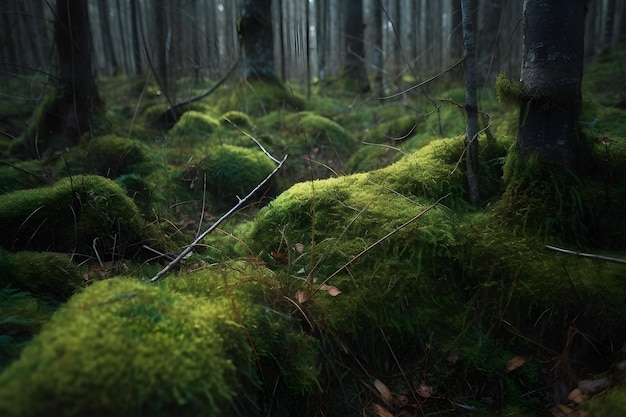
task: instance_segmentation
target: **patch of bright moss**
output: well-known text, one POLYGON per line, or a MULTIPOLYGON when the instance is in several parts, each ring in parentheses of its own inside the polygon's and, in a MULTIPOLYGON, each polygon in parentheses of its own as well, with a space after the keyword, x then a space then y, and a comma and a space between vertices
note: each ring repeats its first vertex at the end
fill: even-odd
POLYGON ((226 126, 230 126, 234 125, 241 128, 251 128, 253 125, 251 118, 246 114, 242 112, 238 111, 228 111, 221 116, 222 124, 226 126))
POLYGON ((132 173, 139 174, 144 174, 148 172, 150 168, 150 158, 147 146, 138 141, 113 135, 107 135, 94 138, 87 146, 88 150, 87 157, 88 171, 92 169, 95 174, 110 178, 116 178, 121 175, 132 173))
POLYGON ((180 141, 190 140, 197 141, 207 137, 209 135, 219 127, 219 121, 211 116, 207 114, 192 110, 191 110, 184 113, 172 128, 168 131, 168 135, 177 140, 180 141))
POLYGON ((237 356, 248 351, 243 331, 232 321, 232 312, 229 301, 207 301, 195 296, 172 293, 161 288, 126 279, 112 279, 95 284, 76 297, 55 314, 39 335, 24 349, 19 360, 10 365, 1 375, 0 410, 3 416, 44 416, 54 409, 59 416, 153 415, 160 416, 179 415, 183 416, 241 414, 234 400, 238 390, 236 358, 242 367, 249 358, 237 356))
POLYGON ((280 82, 270 82, 259 80, 255 81, 242 81, 235 86, 225 95, 216 101, 216 106, 223 112, 236 110, 243 112, 253 117, 257 117, 265 115, 277 110, 284 109, 291 111, 303 110, 305 107, 305 100, 301 95, 292 91, 280 82))
POLYGON ((120 186, 105 178, 98 176, 74 176, 62 180, 51 186, 17 191, 0 196, 0 228, 3 232, 0 237, 0 246, 10 250, 55 250, 59 252, 71 252, 75 251, 91 254, 94 244, 102 255, 115 248, 118 254, 129 246, 140 241, 143 221, 137 207, 120 186))

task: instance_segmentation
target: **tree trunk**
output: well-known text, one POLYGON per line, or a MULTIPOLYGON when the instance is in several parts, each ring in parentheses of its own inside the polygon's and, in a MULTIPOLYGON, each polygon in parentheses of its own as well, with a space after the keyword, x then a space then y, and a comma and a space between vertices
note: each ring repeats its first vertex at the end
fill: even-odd
POLYGON ((581 85, 583 69, 585 14, 585 0, 526 0, 524 10, 524 47, 521 80, 524 97, 521 103, 517 147, 523 159, 527 160, 531 155, 536 155, 540 162, 561 164, 568 168, 575 168, 579 161, 580 149, 578 142, 576 124, 581 108, 581 85))
POLYGON ((271 0, 244 0, 242 6, 242 16, 239 22, 239 27, 243 38, 242 43, 246 65, 246 70, 245 77, 249 80, 257 79, 261 80, 276 81, 277 79, 274 60, 273 41, 273 31, 271 17, 271 0))
POLYGON ((40 111, 41 116, 26 134, 24 143, 31 155, 39 156, 43 151, 60 149, 77 144, 84 133, 92 131, 93 116, 103 112, 103 104, 99 96, 92 69, 92 41, 86 1, 57 0, 56 8, 55 32, 54 37, 58 55, 58 83, 51 99, 43 102, 40 111))
POLYGON ((476 58, 474 33, 474 29, 472 19, 472 11, 475 7, 472 0, 461 0, 462 16, 462 22, 464 43, 466 75, 466 104, 467 120, 465 146, 466 146, 466 159, 469 196, 470 202, 474 205, 478 205, 480 198, 479 191, 478 168, 478 115, 476 89, 476 58))
POLYGON ((345 61, 341 75, 343 87, 347 90, 359 93, 366 93, 371 91, 365 66, 364 49, 363 0, 348 0, 343 3, 345 10, 345 24, 346 50, 345 61))

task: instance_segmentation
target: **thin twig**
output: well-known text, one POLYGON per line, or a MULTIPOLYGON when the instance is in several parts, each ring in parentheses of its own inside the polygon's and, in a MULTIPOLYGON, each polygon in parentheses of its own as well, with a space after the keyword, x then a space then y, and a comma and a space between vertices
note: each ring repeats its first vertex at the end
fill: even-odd
POLYGON ((205 231, 201 234, 184 250, 170 263, 165 267, 151 279, 151 283, 158 280, 174 266, 187 256, 198 243, 214 230, 225 220, 228 218, 242 206, 271 179, 274 175, 283 165, 288 156, 286 154, 285 157, 281 160, 273 171, 248 194, 235 205, 226 213, 222 216, 205 231))
POLYGON ((373 248, 412 223, 421 217, 439 204, 443 199, 447 198, 450 194, 446 194, 445 196, 441 197, 436 201, 418 214, 382 237, 367 247, 348 261, 341 267, 334 272, 319 285, 311 294, 307 299, 310 299, 325 285, 333 278, 373 248))
POLYGON ((439 73, 428 79, 422 82, 412 86, 402 91, 393 94, 389 96, 378 98, 381 100, 385 100, 397 97, 405 94, 410 91, 423 86, 424 85, 441 77, 455 68, 464 62, 464 59, 461 59, 455 64, 449 68, 444 71, 439 73))
POLYGON ((579 252, 565 249, 549 245, 545 245, 546 249, 552 250, 557 252, 575 256, 580 257, 592 259, 601 260, 614 263, 622 264, 626 264, 626 260, 618 258, 610 257, 599 255, 579 252))

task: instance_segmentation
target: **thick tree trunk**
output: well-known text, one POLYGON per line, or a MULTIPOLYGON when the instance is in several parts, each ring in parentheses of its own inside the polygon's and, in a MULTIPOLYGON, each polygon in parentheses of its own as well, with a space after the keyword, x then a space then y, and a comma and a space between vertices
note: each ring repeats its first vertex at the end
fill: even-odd
POLYGON ((58 83, 50 99, 43 102, 39 111, 40 116, 25 135, 24 145, 30 155, 40 156, 42 151, 62 149, 76 144, 84 133, 92 131, 93 127, 92 123, 95 115, 102 113, 103 105, 98 93, 92 68, 92 45, 91 34, 86 1, 56 0, 55 42, 58 56, 58 83))
POLYGON ((256 79, 273 81, 277 81, 274 59, 273 29, 271 15, 272 0, 244 0, 242 7, 242 16, 239 21, 239 27, 242 37, 242 43, 246 65, 246 71, 245 76, 247 80, 256 79))
POLYGON ((581 109, 581 85, 583 69, 585 14, 585 0, 526 0, 524 11, 524 47, 521 79, 524 98, 521 103, 517 147, 524 160, 535 154, 541 162, 561 164, 569 168, 575 168, 578 162, 580 152, 578 143, 576 123, 581 109))

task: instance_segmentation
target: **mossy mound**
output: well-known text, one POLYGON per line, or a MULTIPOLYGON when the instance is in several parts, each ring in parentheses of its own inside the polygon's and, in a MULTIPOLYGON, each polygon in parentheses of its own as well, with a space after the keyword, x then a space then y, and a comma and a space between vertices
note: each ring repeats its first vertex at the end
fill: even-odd
POLYGON ((0 377, 0 413, 4 416, 45 416, 53 410, 60 416, 125 416, 146 415, 157 416, 238 415, 234 401, 237 391, 237 366, 246 364, 232 361, 248 351, 243 332, 233 321, 229 300, 209 302, 195 296, 178 294, 127 279, 114 279, 97 283, 75 297, 55 315, 34 341, 25 348, 19 360, 8 367, 0 377))
POLYGON ((286 417, 298 414, 308 395, 317 390, 318 358, 312 338, 301 331, 295 318, 277 311, 283 301, 281 289, 272 272, 259 266, 233 265, 206 269, 178 278, 172 277, 157 284, 143 283, 129 278, 116 278, 98 282, 74 297, 58 311, 22 353, 21 357, 0 374, 0 413, 4 416, 45 416, 53 409, 60 416, 134 416, 139 415, 162 416, 232 415, 259 416, 269 414, 286 417))
POLYGON ((208 114, 192 110, 191 110, 184 113, 172 128, 168 131, 168 135, 178 141, 185 143, 185 141, 189 141, 196 142, 205 138, 217 129, 218 129, 220 124, 218 120, 208 114))
MULTIPOLYGON (((465 386, 482 387, 477 391, 458 390, 455 395, 473 397, 483 409, 507 405, 528 409, 546 404, 543 391, 527 395, 529 388, 550 384, 553 379, 591 371, 578 366, 581 362, 598 372, 609 367, 609 346, 625 343, 622 327, 626 314, 624 291, 621 266, 599 264, 586 259, 566 260, 560 255, 546 250, 536 234, 517 234, 497 212, 473 213, 464 199, 466 177, 458 162, 464 148, 461 138, 434 142, 385 169, 331 179, 296 184, 259 212, 252 226, 241 239, 250 244, 251 251, 277 269, 280 282, 298 299, 303 320, 320 325, 327 358, 344 351, 366 363, 368 374, 384 375, 398 387, 405 387, 403 380, 396 380, 397 366, 389 372, 389 348, 398 367, 411 372, 408 378, 424 379, 440 393, 463 379, 465 386), (508 361, 518 355, 531 358, 522 370, 513 374, 505 371, 508 361), (322 282, 340 290, 340 295, 326 287, 318 288, 322 282), (490 405, 479 403, 486 396, 495 401, 490 405), (544 362, 559 362, 547 370, 544 362), (450 194, 436 206, 431 206, 439 198, 450 194), (565 354, 571 361, 558 360, 565 354)), ((342 404, 346 396, 355 395, 347 379, 341 379, 342 395, 331 389, 325 398, 342 404)), ((343 365, 362 378, 368 377, 348 359, 343 365)))
POLYGON ((233 111, 240 111, 245 113, 252 117, 258 117, 266 115, 274 111, 281 110, 296 111, 305 109, 305 100, 300 94, 296 93, 289 89, 282 83, 278 81, 274 82, 259 80, 254 81, 241 81, 230 90, 228 94, 217 100, 216 105, 222 112, 233 111))
POLYGON ((0 246, 10 250, 22 250, 90 253, 96 248, 100 256, 115 251, 116 256, 122 256, 127 249, 141 240, 143 221, 137 207, 120 186, 105 178, 98 176, 74 176, 59 181, 53 186, 17 191, 0 196, 0 228, 3 232, 0 237, 0 246))
MULTIPOLYGON (((191 194, 200 197, 202 192, 209 191, 217 199, 229 203, 236 202, 238 197, 242 198, 255 188, 264 179, 273 171, 275 165, 261 150, 244 148, 230 145, 219 145, 212 149, 208 155, 196 164, 186 169, 181 178, 185 185, 191 192, 191 194)), ((262 191, 268 191, 271 187, 271 186, 262 191)))
POLYGON ((142 143, 135 140, 121 137, 114 135, 107 135, 94 138, 87 146, 87 167, 95 174, 110 178, 116 178, 122 175, 131 173, 140 174, 145 174, 150 171, 150 164, 151 160, 147 146, 142 143))
POLYGON ((303 159, 288 160, 284 169, 279 173, 281 189, 294 183, 312 178, 326 178, 340 173, 346 157, 351 153, 356 146, 357 141, 353 136, 337 123, 327 118, 310 112, 292 113, 275 112, 259 120, 259 128, 273 133, 269 146, 279 155, 286 154, 294 155, 303 159))
POLYGON ((0 249, 0 286, 7 286, 31 293, 41 297, 50 297, 60 301, 65 301, 84 285, 81 270, 66 254, 47 252, 40 253, 36 252, 20 252, 12 254, 0 249))
POLYGON ((234 125, 241 128, 251 128, 253 125, 252 119, 245 113, 238 111, 228 111, 221 116, 222 124, 226 126, 230 126, 234 125))

